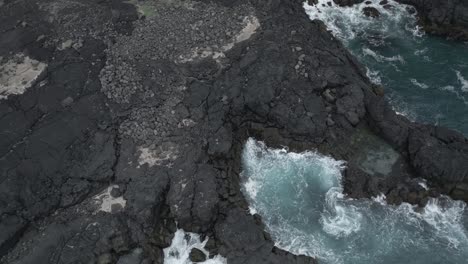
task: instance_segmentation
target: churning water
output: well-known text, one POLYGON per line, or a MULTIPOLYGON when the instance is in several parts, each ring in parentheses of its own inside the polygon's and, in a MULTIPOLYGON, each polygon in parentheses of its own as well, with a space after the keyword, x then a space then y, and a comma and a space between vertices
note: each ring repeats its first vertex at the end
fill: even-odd
POLYGON ((425 208, 418 209, 408 204, 397 206, 386 205, 384 195, 370 200, 362 199, 353 201, 342 194, 341 173, 345 163, 315 152, 293 153, 283 149, 269 149, 261 142, 249 138, 243 150, 243 191, 251 207, 251 212, 260 214, 264 221, 277 246, 294 253, 317 257, 320 263, 373 264, 384 264, 407 263, 416 264, 465 263, 468 259, 468 213, 463 202, 459 202, 444 198, 430 200, 425 208))
POLYGON ((368 76, 375 82, 385 86, 388 99, 396 111, 412 120, 443 125, 460 131, 468 136, 468 44, 427 35, 422 32, 417 25, 415 16, 408 11, 411 7, 389 0, 386 6, 380 4, 381 0, 368 0, 352 7, 340 7, 334 4, 332 0, 318 0, 318 4, 314 6, 304 4, 305 9, 310 18, 322 20, 335 36, 340 39, 361 62, 368 67, 368 76), (362 11, 367 7, 373 7, 379 11, 380 16, 376 18, 367 17, 362 11))
POLYGON ((164 264, 191 264, 195 263, 190 260, 190 253, 194 248, 199 250, 204 253, 207 259, 202 262, 196 262, 202 264, 225 264, 227 263, 226 259, 219 255, 217 255, 212 258, 208 258, 209 252, 205 248, 206 243, 208 242, 208 238, 202 241, 199 234, 187 232, 179 228, 175 233, 171 245, 163 250, 164 252, 164 264))

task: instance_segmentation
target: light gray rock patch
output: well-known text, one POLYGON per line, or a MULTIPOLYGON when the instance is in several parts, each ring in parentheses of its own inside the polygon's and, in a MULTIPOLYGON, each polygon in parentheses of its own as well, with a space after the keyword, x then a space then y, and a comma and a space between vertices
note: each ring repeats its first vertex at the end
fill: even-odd
POLYGON ((47 67, 47 64, 38 61, 30 58, 22 54, 18 54, 8 61, 0 66, 0 99, 6 99, 10 95, 17 95, 22 94, 29 88, 34 85, 41 76, 45 71, 47 67))

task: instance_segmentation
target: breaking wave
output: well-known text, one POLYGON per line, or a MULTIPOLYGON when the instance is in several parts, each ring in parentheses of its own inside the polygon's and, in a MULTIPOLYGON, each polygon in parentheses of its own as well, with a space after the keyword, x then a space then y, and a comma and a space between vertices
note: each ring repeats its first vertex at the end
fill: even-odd
POLYGON ((189 258, 191 250, 195 248, 203 252, 207 259, 202 262, 196 262, 203 264, 225 264, 227 263, 226 259, 219 255, 217 255, 212 258, 208 259, 209 253, 205 248, 206 243, 208 242, 208 237, 202 242, 199 234, 187 232, 179 228, 175 233, 171 245, 163 250, 164 254, 164 264, 191 264, 193 263, 189 258))
POLYGON ((305 10, 311 20, 321 20, 332 33, 336 37, 341 40, 358 59, 368 68, 367 73, 370 80, 385 87, 387 98, 395 110, 415 121, 443 125, 460 131, 468 135, 468 43, 461 43, 447 40, 425 34, 418 25, 414 8, 397 2, 393 0, 368 0, 350 7, 340 7, 331 0, 318 0, 316 5, 303 4, 305 10), (375 17, 371 17, 365 14, 371 10, 375 17))
POLYGON ((344 196, 341 181, 341 172, 345 167, 345 163, 312 151, 300 153, 289 152, 285 149, 271 149, 266 147, 264 143, 250 139, 246 142, 243 152, 243 191, 250 204, 251 211, 261 215, 277 246, 294 253, 317 257, 321 263, 393 263, 413 263, 417 264, 438 263, 464 263, 468 257, 467 214, 464 203, 451 200, 446 197, 431 199, 424 208, 419 209, 409 204, 393 206, 387 204, 383 195, 370 199, 353 200, 344 196))
POLYGON ((425 89, 429 88, 429 86, 427 84, 420 82, 417 80, 413 78, 410 79, 410 80, 412 84, 420 88, 425 89))
POLYGON ((394 62, 405 63, 404 58, 399 55, 388 57, 383 56, 368 48, 363 48, 363 50, 362 50, 364 55, 369 56, 375 59, 376 61, 381 62, 394 62))
POLYGON ((332 1, 326 0, 318 0, 317 4, 312 6, 304 2, 304 7, 306 12, 312 20, 322 20, 330 31, 337 37, 346 42, 359 38, 365 35, 368 41, 378 45, 384 44, 386 39, 392 38, 399 34, 399 31, 406 31, 410 32, 412 36, 419 37, 425 34, 416 24, 416 18, 408 12, 409 6, 396 3, 395 1, 391 0, 385 5, 380 4, 382 0, 370 0, 348 7, 340 7, 332 1), (364 9, 371 7, 378 11, 379 15, 378 19, 364 15, 364 9))
POLYGON ((468 80, 465 79, 463 75, 462 75, 460 71, 456 71, 457 77, 458 80, 461 85, 461 90, 464 92, 468 92, 468 80))

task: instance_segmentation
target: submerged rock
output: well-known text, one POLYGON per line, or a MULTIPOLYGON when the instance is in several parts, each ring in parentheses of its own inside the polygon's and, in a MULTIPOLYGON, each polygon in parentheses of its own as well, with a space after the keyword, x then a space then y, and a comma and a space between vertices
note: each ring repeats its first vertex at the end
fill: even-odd
POLYGON ((196 248, 193 248, 190 253, 190 255, 189 257, 191 261, 196 263, 199 262, 203 262, 205 261, 207 257, 204 252, 196 248))
POLYGON ((369 17, 376 18, 380 16, 380 12, 374 7, 364 7, 363 10, 364 15, 368 16, 369 17))
POLYGON ((334 3, 340 6, 350 6, 364 2, 366 0, 333 0, 334 3))

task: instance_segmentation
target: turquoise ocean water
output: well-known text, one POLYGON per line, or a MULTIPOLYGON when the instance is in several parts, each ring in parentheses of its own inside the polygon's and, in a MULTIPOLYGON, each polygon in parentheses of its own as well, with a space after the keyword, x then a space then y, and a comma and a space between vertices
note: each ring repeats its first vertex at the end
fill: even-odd
POLYGON ((434 124, 438 124, 452 128, 468 135, 468 43, 453 41, 425 34, 417 25, 415 15, 408 12, 409 6, 402 5, 390 0, 387 7, 380 5, 381 0, 370 0, 365 3, 349 7, 339 7, 327 0, 318 0, 319 4, 315 6, 304 5, 305 9, 310 18, 322 20, 330 31, 347 46, 350 50, 368 69, 367 75, 375 82, 385 86, 387 99, 398 113, 406 116, 411 120, 434 124), (381 13, 378 18, 366 17, 361 10, 366 7, 374 7, 381 13))

